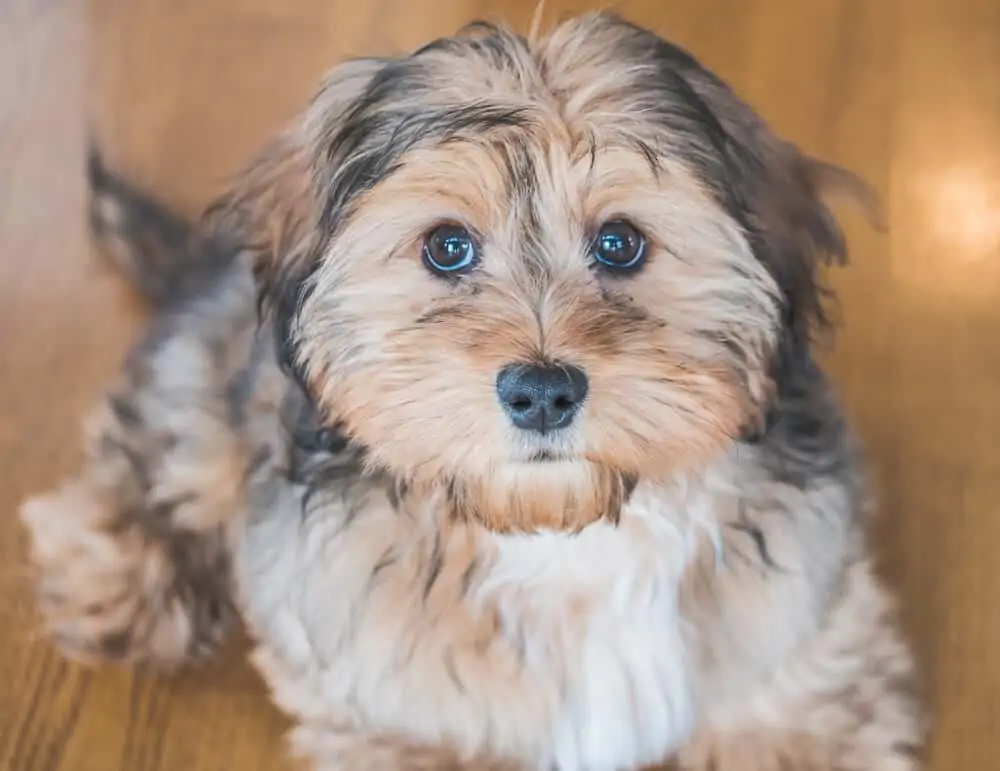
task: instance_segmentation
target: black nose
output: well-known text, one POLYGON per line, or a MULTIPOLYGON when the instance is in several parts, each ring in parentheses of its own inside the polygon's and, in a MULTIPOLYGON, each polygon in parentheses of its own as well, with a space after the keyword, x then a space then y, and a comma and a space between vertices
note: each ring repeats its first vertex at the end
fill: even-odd
POLYGON ((566 427, 571 423, 588 391, 588 381, 583 371, 573 366, 552 366, 512 365, 505 368, 498 374, 496 386, 500 401, 516 427, 541 433, 566 427))

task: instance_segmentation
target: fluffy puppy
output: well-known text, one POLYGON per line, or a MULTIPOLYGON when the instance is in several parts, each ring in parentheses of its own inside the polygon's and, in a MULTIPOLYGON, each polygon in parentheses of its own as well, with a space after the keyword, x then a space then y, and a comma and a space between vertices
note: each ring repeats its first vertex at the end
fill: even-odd
POLYGON ((45 622, 64 651, 79 658, 174 665, 213 649, 234 606, 259 644, 253 657, 280 706, 297 720, 291 743, 319 769, 485 769, 613 771, 666 763, 692 771, 914 771, 923 737, 910 653, 898 635, 892 604, 874 575, 865 534, 870 506, 855 442, 811 352, 813 334, 825 324, 818 269, 844 254, 843 238, 823 199, 824 187, 853 179, 782 142, 727 86, 681 49, 616 17, 587 14, 527 39, 481 24, 401 57, 349 62, 332 70, 304 115, 277 138, 193 228, 166 214, 92 160, 93 228, 157 308, 150 327, 93 420, 87 464, 77 478, 24 506, 45 622))

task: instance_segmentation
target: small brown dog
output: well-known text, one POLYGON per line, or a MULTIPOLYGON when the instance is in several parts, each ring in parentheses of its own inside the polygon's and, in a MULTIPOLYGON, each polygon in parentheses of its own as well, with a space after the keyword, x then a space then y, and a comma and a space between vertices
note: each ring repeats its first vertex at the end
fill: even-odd
POLYGON ((910 653, 898 635, 891 603, 873 573, 865 532, 870 506, 855 442, 811 353, 813 335, 825 325, 818 269, 844 252, 841 233, 821 197, 827 182, 851 179, 777 139, 751 109, 691 56, 647 31, 608 15, 586 15, 528 39, 481 24, 399 58, 353 61, 333 70, 309 108, 248 170, 196 229, 172 218, 92 160, 93 226, 158 310, 96 418, 84 472, 59 490, 25 504, 44 618, 63 651, 83 659, 174 664, 214 649, 235 607, 259 644, 254 658, 280 706, 296 719, 293 747, 323 770, 484 769, 615 771, 663 763, 700 771, 914 771, 924 732, 910 653))

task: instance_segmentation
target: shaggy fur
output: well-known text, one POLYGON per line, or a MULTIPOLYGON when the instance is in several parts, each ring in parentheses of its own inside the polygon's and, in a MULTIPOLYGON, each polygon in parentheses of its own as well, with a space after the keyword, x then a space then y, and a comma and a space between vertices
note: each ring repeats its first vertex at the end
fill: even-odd
POLYGON ((850 175, 813 160, 775 136, 733 92, 684 51, 611 15, 587 15, 528 39, 482 24, 399 58, 353 61, 334 69, 303 116, 274 141, 195 228, 167 214, 91 159, 94 231, 157 309, 151 326, 91 424, 88 461, 78 478, 24 505, 45 622, 64 651, 79 658, 174 665, 213 649, 235 608, 260 644, 254 658, 280 706, 297 720, 293 748, 324 771, 379 769, 478 769, 614 771, 665 763, 692 771, 914 771, 924 735, 909 652, 897 633, 893 605, 873 574, 866 538, 869 500, 854 440, 811 353, 813 334, 824 325, 820 267, 844 254, 843 238, 821 196, 829 184, 855 186, 850 175), (516 430, 499 405, 495 379, 504 366, 534 363, 573 364, 589 377, 589 393, 572 427, 542 435, 516 430), (461 223, 481 244, 481 264, 454 281, 432 275, 420 258, 425 235, 440 222, 461 223), (645 233, 650 254, 640 270, 624 276, 604 271, 587 255, 601 223, 624 217, 645 233))

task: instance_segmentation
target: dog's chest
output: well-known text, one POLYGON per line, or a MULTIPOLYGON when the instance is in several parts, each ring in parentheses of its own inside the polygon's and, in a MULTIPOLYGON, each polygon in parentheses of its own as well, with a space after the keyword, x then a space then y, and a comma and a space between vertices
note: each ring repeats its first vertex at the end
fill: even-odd
POLYGON ((679 580, 693 548, 694 535, 677 528, 675 518, 654 516, 657 502, 640 491, 620 526, 595 525, 578 535, 496 536, 470 531, 440 532, 400 516, 379 491, 368 491, 362 500, 336 496, 302 516, 300 495, 290 487, 268 495, 272 505, 253 513, 238 550, 238 574, 245 612, 265 651, 265 673, 283 707, 307 720, 345 721, 365 730, 407 735, 418 741, 449 744, 463 751, 507 755, 531 767, 609 771, 659 761, 682 741, 694 720, 677 600, 679 580))

